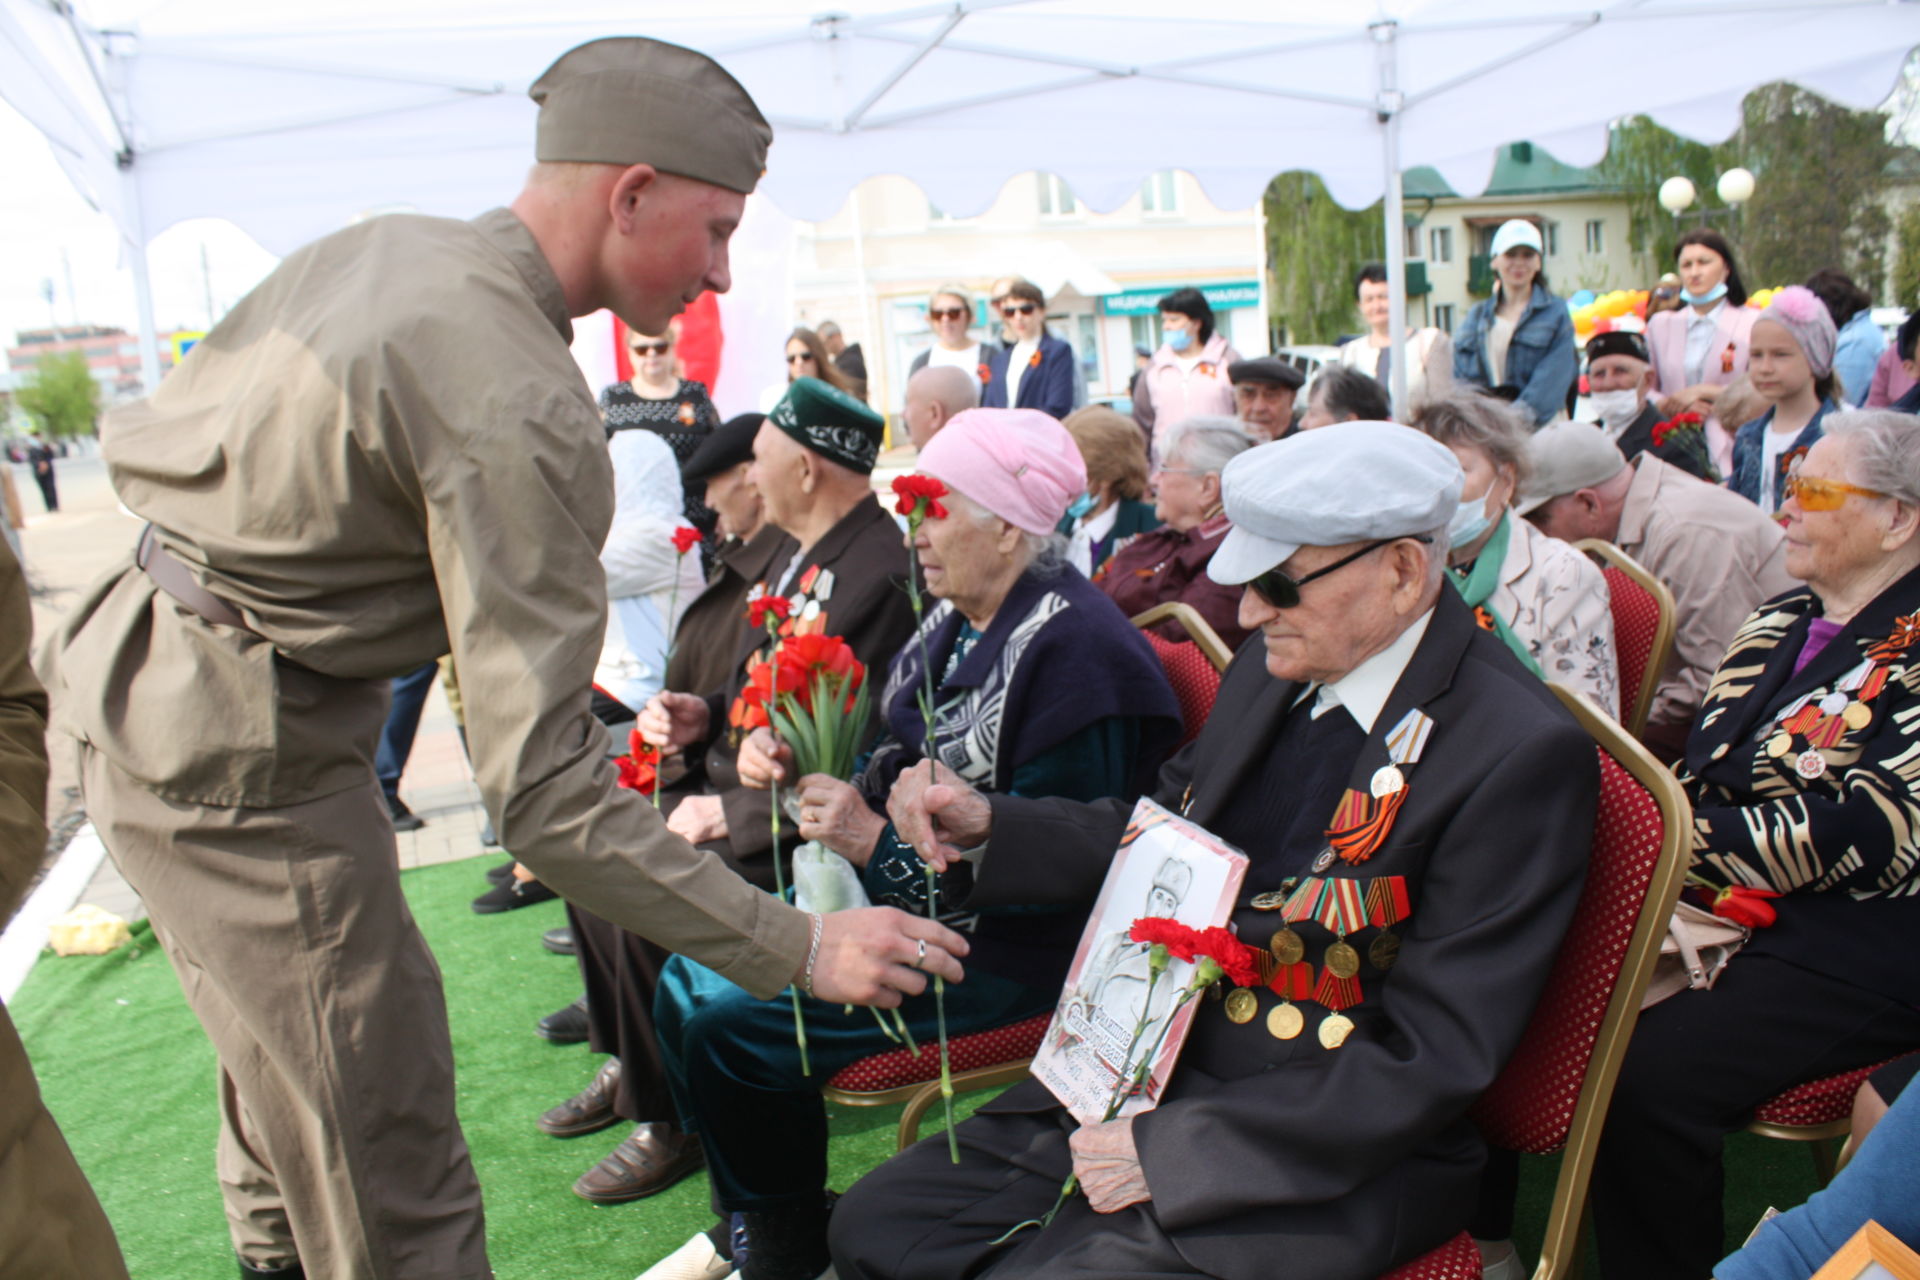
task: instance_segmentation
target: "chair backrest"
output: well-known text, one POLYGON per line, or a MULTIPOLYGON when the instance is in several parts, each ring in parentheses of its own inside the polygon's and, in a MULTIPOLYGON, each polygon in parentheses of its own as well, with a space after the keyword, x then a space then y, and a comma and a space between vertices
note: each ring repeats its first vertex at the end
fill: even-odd
POLYGON ((1155 606, 1130 619, 1136 627, 1145 630, 1162 621, 1171 620, 1177 622, 1217 672, 1223 672, 1232 660, 1233 652, 1193 606, 1177 601, 1170 601, 1155 606))
POLYGON ((1175 643, 1149 631, 1144 634, 1160 661, 1174 691, 1181 710, 1183 733, 1178 745, 1183 746, 1197 737, 1212 709, 1221 684, 1221 674, 1209 661, 1197 644, 1190 642, 1175 643))
POLYGON ((1600 564, 1609 588, 1620 688, 1620 721, 1636 739, 1641 736, 1659 684, 1672 653, 1676 628, 1675 601, 1666 585, 1615 545, 1598 539, 1586 539, 1574 544, 1600 564))
POLYGON ((1535 1280, 1565 1277, 1574 1261, 1581 1211, 1602 1122, 1685 871, 1691 828, 1690 806, 1674 777, 1610 717, 1581 695, 1554 684, 1550 686, 1598 743, 1601 789, 1588 871, 1576 912, 1522 1043, 1500 1075, 1473 1108, 1473 1116, 1490 1144, 1541 1155, 1565 1148, 1535 1280))

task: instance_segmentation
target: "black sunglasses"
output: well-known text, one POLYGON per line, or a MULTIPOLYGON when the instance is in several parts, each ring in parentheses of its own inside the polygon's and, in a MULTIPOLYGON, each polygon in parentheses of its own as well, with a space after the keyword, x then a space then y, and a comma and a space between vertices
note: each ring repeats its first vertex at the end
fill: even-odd
MULTIPOLYGON (((1276 567, 1253 578, 1247 584, 1276 609, 1289 609, 1301 604, 1300 589, 1305 585, 1352 563, 1368 554, 1403 538, 1387 538, 1367 544, 1354 552, 1297 580, 1286 574, 1276 567)), ((1406 535, 1412 540, 1429 545, 1434 540, 1428 535, 1406 535)))
POLYGON ((654 343, 638 343, 630 345, 630 351, 637 356, 667 354, 672 348, 672 342, 656 342, 654 343))
POLYGON ((1036 305, 1030 302, 1012 303, 1005 305, 1002 309, 1003 315, 1010 317, 1016 314, 1023 315, 1032 315, 1037 309, 1036 305))
POLYGON ((971 315, 968 308, 929 308, 928 315, 935 321, 941 320, 958 319, 971 315))

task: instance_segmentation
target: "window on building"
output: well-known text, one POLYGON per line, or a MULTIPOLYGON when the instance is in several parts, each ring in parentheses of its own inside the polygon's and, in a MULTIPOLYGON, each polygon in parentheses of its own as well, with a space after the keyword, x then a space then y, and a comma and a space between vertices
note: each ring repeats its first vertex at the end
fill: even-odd
POLYGON ((1585 222, 1585 251, 1591 254, 1605 253, 1604 220, 1596 219, 1585 222))
POLYGON ((1143 184, 1141 191, 1141 205, 1143 214, 1172 214, 1178 212, 1178 191, 1175 170, 1164 170, 1151 175, 1143 184))
POLYGON ((1406 227, 1404 255, 1411 260, 1419 260, 1422 256, 1422 244, 1421 229, 1418 225, 1406 227))
POLYGON ((1453 258, 1453 246, 1452 227, 1437 227, 1429 230, 1429 258, 1432 262, 1440 264, 1452 263, 1453 258))
POLYGON ((1455 308, 1453 304, 1440 304, 1434 308, 1432 318, 1433 326, 1443 331, 1451 333, 1455 326, 1455 308))
POLYGON ((1545 256, 1554 257, 1559 255, 1558 226, 1557 221, 1547 221, 1543 228, 1543 241, 1545 249, 1545 256))
POLYGON ((1134 348, 1144 347, 1151 352, 1157 350, 1161 342, 1159 323, 1159 315, 1157 311, 1129 316, 1130 342, 1134 348))
POLYGON ((1039 212, 1044 216, 1067 216, 1077 212, 1077 204, 1069 187, 1058 175, 1044 173, 1039 175, 1039 212))

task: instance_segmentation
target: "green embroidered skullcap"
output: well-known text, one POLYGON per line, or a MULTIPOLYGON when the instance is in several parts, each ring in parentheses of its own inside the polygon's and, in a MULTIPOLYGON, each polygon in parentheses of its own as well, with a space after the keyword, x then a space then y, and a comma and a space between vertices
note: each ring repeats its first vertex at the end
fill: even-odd
POLYGON ((540 161, 629 165, 646 163, 659 170, 750 194, 764 170, 772 129, 744 88, 712 59, 696 51, 644 37, 614 37, 587 42, 561 55, 532 85, 528 94, 540 106, 535 157, 540 161))
POLYGON ((804 377, 795 380, 767 419, 803 446, 849 469, 865 474, 872 472, 884 433, 884 418, 857 399, 819 379, 804 377))

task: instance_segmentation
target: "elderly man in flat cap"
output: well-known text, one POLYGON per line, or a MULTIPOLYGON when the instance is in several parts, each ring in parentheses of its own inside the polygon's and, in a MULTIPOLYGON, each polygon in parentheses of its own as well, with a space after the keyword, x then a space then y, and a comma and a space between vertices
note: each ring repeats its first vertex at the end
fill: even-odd
MULTIPOLYGON (((785 631, 839 635, 869 669, 882 670, 914 630, 906 583, 910 562, 898 529, 869 486, 885 423, 878 413, 817 378, 797 378, 755 434, 750 478, 764 504, 768 521, 786 534, 770 555, 764 576, 748 589, 785 597, 792 604, 785 631)), ((569 912, 585 987, 591 1047, 610 1056, 582 1092, 550 1109, 538 1122, 543 1131, 568 1138, 627 1120, 635 1126, 608 1155, 575 1181, 574 1192, 595 1203, 620 1203, 658 1193, 702 1166, 701 1142, 680 1131, 652 1017, 658 980, 673 950, 570 899, 569 912)), ((769 645, 765 631, 742 616, 726 642, 731 656, 726 684, 700 693, 664 691, 644 707, 637 724, 646 739, 691 761, 689 772, 664 795, 668 829, 718 856, 745 881, 770 890, 775 884, 773 844, 769 793, 741 785, 737 756, 750 711, 741 698, 749 666, 769 645)))
MULTIPOLYGON (((1593 745, 1557 701, 1442 583, 1446 524, 1464 479, 1450 452, 1403 426, 1368 421, 1330 427, 1249 450, 1225 468, 1225 505, 1234 527, 1209 567, 1219 580, 1244 585, 1241 619, 1256 631, 1228 670, 1206 729, 1163 770, 1154 798, 1244 851, 1251 862, 1230 919, 1240 938, 1272 957, 1265 984, 1203 1003, 1159 1107, 1133 1118, 1079 1128, 1041 1083, 1019 1084, 960 1125, 957 1168, 941 1139, 912 1148, 851 1189, 832 1219, 832 1246, 840 1277, 1048 1276, 1377 1277, 1460 1232, 1472 1210, 1485 1149, 1466 1113, 1518 1043, 1574 908, 1588 852, 1598 784, 1593 745), (995 1243, 1011 1226, 1047 1212, 1069 1172, 1081 1185, 1050 1224, 995 1243)), ((1126 805, 984 795, 920 767, 894 789, 890 812, 930 861, 974 860, 971 905, 1081 899, 1103 880, 1127 816, 1126 805)))
POLYGON ((390 679, 450 650, 465 691, 474 768, 500 839, 552 888, 769 996, 795 981, 826 998, 890 1004, 925 984, 908 963, 926 937, 926 968, 957 975, 962 938, 894 911, 812 919, 776 901, 670 831, 645 797, 620 789, 588 692, 608 613, 598 555, 614 500, 601 417, 569 352, 570 318, 608 307, 639 332, 656 333, 703 291, 729 287, 727 243, 763 166, 771 131, 743 88, 702 54, 645 39, 609 39, 570 50, 536 81, 539 163, 515 203, 466 223, 407 215, 368 220, 291 255, 211 332, 154 395, 109 417, 103 445, 117 493, 149 525, 125 562, 93 589, 52 644, 53 693, 81 740, 86 804, 122 872, 141 896, 222 1065, 220 1170, 233 1240, 246 1274, 357 1280, 475 1280, 489 1275, 479 1189, 455 1113, 452 1057, 439 974, 398 889, 395 845, 371 764, 390 679))
MULTIPOLYGON (((1697 477, 1717 483, 1720 478, 1711 465, 1703 435, 1694 433, 1699 446, 1690 448, 1682 436, 1656 442, 1655 429, 1662 419, 1656 405, 1649 399, 1654 372, 1645 336, 1627 330, 1592 335, 1585 348, 1588 371, 1589 402, 1598 424, 1629 462, 1648 451, 1664 462, 1697 477)), ((1706 669, 1709 675, 1718 658, 1717 653, 1706 669)))
POLYGON ((1227 374, 1233 389, 1236 416, 1246 425, 1250 434, 1263 441, 1278 440, 1292 433, 1294 404, 1298 391, 1304 383, 1304 373, 1291 363, 1278 357, 1266 356, 1235 361, 1228 366, 1227 374))
POLYGON ((1676 615, 1675 648, 1658 686, 1642 737, 1656 754, 1671 762, 1681 755, 1711 679, 1739 628, 1760 603, 1799 585, 1787 571, 1784 529, 1755 505, 1722 486, 1702 482, 1648 450, 1628 459, 1621 448, 1587 423, 1563 421, 1543 427, 1528 440, 1529 475, 1513 509, 1550 536, 1570 543, 1592 537, 1613 543, 1642 565, 1673 592, 1676 615))

